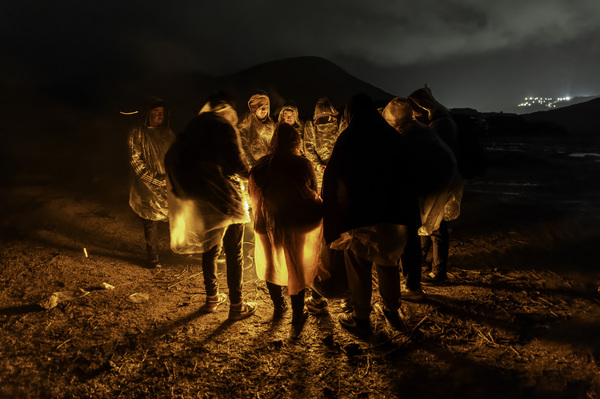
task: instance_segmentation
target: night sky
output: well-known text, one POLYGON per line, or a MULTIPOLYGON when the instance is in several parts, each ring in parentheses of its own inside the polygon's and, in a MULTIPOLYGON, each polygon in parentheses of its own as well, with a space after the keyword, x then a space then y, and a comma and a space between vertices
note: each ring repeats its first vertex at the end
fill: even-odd
POLYGON ((200 72, 215 76, 227 75, 258 64, 288 57, 317 56, 330 60, 357 77, 400 97, 427 82, 441 101, 450 107, 472 107, 484 111, 499 111, 518 103, 526 96, 588 96, 600 94, 600 4, 597 0, 564 1, 556 0, 522 0, 492 1, 485 0, 343 1, 178 1, 162 2, 65 0, 57 2, 18 0, 0 0, 0 83, 17 78, 31 87, 85 85, 101 76, 122 76, 154 70, 173 72, 200 72))

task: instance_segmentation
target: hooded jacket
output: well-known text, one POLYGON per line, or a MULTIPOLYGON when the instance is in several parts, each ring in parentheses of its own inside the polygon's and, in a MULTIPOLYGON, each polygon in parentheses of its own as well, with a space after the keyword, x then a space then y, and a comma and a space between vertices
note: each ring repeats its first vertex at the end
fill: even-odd
POLYGON ((263 106, 270 107, 270 101, 267 95, 262 93, 251 96, 248 102, 249 111, 244 116, 238 126, 242 144, 245 154, 247 162, 252 167, 258 159, 264 155, 268 154, 272 138, 275 128, 275 124, 270 115, 270 110, 264 120, 257 119, 256 111, 263 106))
POLYGON ((312 121, 306 121, 304 136, 305 140, 306 157, 316 166, 321 165, 326 166, 331 156, 333 148, 340 133, 340 125, 338 116, 338 112, 333 106, 327 97, 323 97, 317 101, 312 121))
POLYGON ((243 157, 238 133, 228 120, 215 112, 207 112, 199 115, 192 120, 178 137, 166 155, 165 164, 168 175, 170 215, 171 247, 176 253, 202 253, 219 244, 225 229, 232 224, 249 222, 248 203, 243 187, 243 181, 248 175, 248 169, 243 157))
POLYGON ((297 106, 291 101, 287 101, 282 107, 278 115, 277 127, 284 123, 283 116, 285 111, 292 111, 296 116, 295 123, 291 126, 298 132, 300 139, 300 154, 305 156, 306 152, 305 147, 304 131, 305 125, 299 118, 299 114, 297 106))
POLYGON ((447 144, 443 141, 432 128, 414 119, 412 105, 409 99, 396 97, 383 109, 383 118, 404 137, 410 150, 408 159, 411 165, 415 179, 415 188, 418 195, 421 220, 419 235, 430 235, 433 231, 437 230, 442 219, 449 220, 455 219, 460 212, 460 201, 462 197, 462 179, 458 171, 454 154, 447 144))
POLYGON ((409 162, 409 148, 405 139, 383 119, 368 97, 360 95, 353 98, 346 108, 348 126, 339 136, 324 174, 323 183, 324 222, 324 237, 328 244, 338 239, 342 233, 361 227, 374 226, 379 224, 414 225, 417 212, 417 203, 411 166, 409 162))
POLYGON ((298 133, 289 125, 283 124, 276 130, 276 138, 271 153, 261 158, 250 171, 249 189, 253 204, 255 235, 255 262, 257 274, 260 278, 277 285, 287 286, 290 296, 309 286, 313 280, 317 270, 320 243, 322 235, 322 202, 316 192, 317 188, 315 175, 311 164, 307 159, 295 153, 292 149, 300 145, 298 133))
POLYGON ((413 102, 419 107, 427 112, 427 117, 426 124, 433 129, 452 151, 456 155, 457 147, 457 127, 453 119, 449 110, 435 99, 429 87, 426 84, 425 86, 412 92, 408 97, 413 102))
POLYGON ((137 124, 130 130, 127 141, 129 152, 129 157, 132 173, 130 184, 130 194, 129 203, 134 212, 144 219, 153 220, 165 220, 168 216, 168 209, 166 188, 164 184, 166 177, 164 162, 165 155, 175 138, 173 131, 169 127, 169 114, 164 102, 157 98, 151 98, 144 116, 144 121, 137 124), (165 107, 164 121, 161 127, 150 127, 150 111, 158 107, 165 107))

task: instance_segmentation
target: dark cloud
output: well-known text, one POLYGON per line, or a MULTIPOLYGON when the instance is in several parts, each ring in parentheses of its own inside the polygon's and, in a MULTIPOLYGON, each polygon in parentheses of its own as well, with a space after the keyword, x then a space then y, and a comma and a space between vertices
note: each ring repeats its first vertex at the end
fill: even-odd
POLYGON ((147 70, 198 71, 214 75, 224 75, 264 62, 293 56, 314 55, 329 59, 358 76, 389 91, 399 88, 397 75, 412 74, 415 80, 423 76, 444 85, 452 84, 441 78, 473 81, 501 93, 508 85, 523 86, 529 81, 544 80, 539 86, 554 84, 554 91, 571 77, 572 81, 586 79, 589 90, 600 92, 600 83, 588 63, 594 59, 589 55, 600 48, 597 22, 600 18, 600 3, 595 0, 585 0, 569 3, 561 0, 501 1, 455 0, 407 0, 392 2, 386 0, 330 2, 313 0, 288 2, 263 1, 195 2, 180 1, 168 2, 87 2, 68 0, 58 3, 22 0, 5 0, 0 18, 0 38, 4 55, 32 68, 47 79, 84 79, 89 75, 134 73, 147 70))

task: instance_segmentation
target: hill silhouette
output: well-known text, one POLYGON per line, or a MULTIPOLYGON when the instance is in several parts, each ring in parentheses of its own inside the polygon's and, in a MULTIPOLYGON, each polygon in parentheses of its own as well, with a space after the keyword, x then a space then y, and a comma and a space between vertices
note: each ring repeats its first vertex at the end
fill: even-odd
POLYGON ((351 97, 358 93, 366 93, 377 103, 385 104, 395 96, 350 74, 335 64, 323 58, 311 56, 302 56, 263 63, 229 75, 213 77, 199 73, 174 75, 160 72, 155 72, 129 79, 117 79, 103 83, 98 91, 99 96, 105 99, 105 108, 111 113, 136 110, 144 103, 144 98, 149 95, 157 95, 171 105, 174 129, 179 132, 191 118, 196 115, 210 94, 217 91, 227 91, 237 102, 236 110, 241 115, 248 111, 247 102, 252 95, 259 91, 266 91, 271 100, 271 114, 276 117, 281 106, 288 100, 294 101, 299 109, 301 120, 312 119, 315 104, 320 97, 328 97, 334 106, 341 112, 351 97), (112 89, 106 89, 107 84, 112 85, 112 89))
POLYGON ((536 112, 524 115, 524 119, 529 122, 546 122, 555 124, 564 128, 572 135, 589 136, 598 132, 598 123, 595 117, 600 113, 600 97, 589 101, 553 110, 536 112))
POLYGON ((358 93, 364 93, 368 95, 375 101, 388 101, 395 96, 351 75, 335 64, 325 59, 318 57, 306 56, 273 61, 252 67, 234 74, 215 79, 213 84, 215 89, 222 89, 228 91, 238 99, 238 112, 243 113, 247 111, 246 103, 250 96, 260 90, 266 91, 271 99, 271 110, 274 115, 286 100, 293 100, 298 106, 301 119, 311 119, 316 101, 321 97, 328 97, 332 103, 340 112, 351 97, 358 93))

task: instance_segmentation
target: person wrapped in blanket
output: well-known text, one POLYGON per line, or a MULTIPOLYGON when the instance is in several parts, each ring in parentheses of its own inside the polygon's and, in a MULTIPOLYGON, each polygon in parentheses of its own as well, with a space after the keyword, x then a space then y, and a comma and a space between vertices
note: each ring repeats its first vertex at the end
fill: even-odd
POLYGON ((245 223, 249 222, 248 199, 243 186, 249 171, 243 155, 239 135, 235 127, 237 116, 231 98, 225 94, 220 93, 212 96, 196 117, 190 121, 184 131, 179 135, 166 155, 165 164, 167 170, 168 194, 170 210, 171 247, 174 252, 182 254, 202 253, 202 266, 206 291, 206 302, 201 309, 206 312, 213 312, 227 300, 227 295, 219 291, 219 282, 217 276, 217 259, 222 247, 225 253, 230 305, 229 320, 238 320, 254 315, 257 304, 244 301, 242 297, 243 267, 242 243, 245 223))
POLYGON ((316 191, 317 187, 315 174, 310 161, 300 155, 301 140, 298 132, 292 125, 284 123, 279 125, 275 133, 270 153, 260 158, 250 171, 249 186, 254 218, 255 244, 255 264, 257 276, 266 282, 274 307, 273 319, 281 319, 288 306, 282 292, 283 286, 287 286, 288 293, 291 297, 292 317, 292 331, 295 336, 299 334, 308 314, 304 307, 305 290, 311 285, 317 272, 319 260, 319 252, 322 236, 322 202, 316 191))

